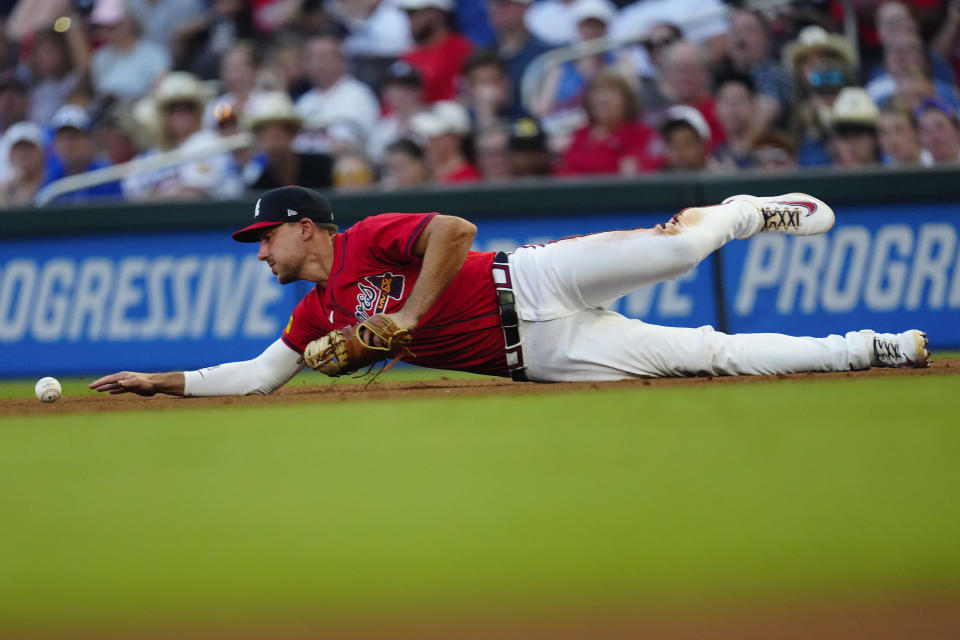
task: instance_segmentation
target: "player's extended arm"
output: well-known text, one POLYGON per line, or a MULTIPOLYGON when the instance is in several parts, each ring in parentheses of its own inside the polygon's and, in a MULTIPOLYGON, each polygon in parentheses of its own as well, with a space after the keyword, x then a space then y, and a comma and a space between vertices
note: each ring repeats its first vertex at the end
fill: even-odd
POLYGON ((251 360, 224 364, 195 371, 159 373, 151 374, 131 372, 121 372, 103 377, 89 385, 90 389, 115 394, 130 392, 145 396, 161 393, 184 396, 207 396, 269 394, 290 380, 304 366, 298 362, 299 355, 280 340, 273 342, 260 356, 251 360))
POLYGON ((476 227, 467 220, 452 216, 436 215, 427 225, 412 246, 412 254, 423 259, 421 271, 408 299, 401 310, 389 315, 399 327, 413 330, 423 317, 453 280, 463 265, 477 231, 476 227))

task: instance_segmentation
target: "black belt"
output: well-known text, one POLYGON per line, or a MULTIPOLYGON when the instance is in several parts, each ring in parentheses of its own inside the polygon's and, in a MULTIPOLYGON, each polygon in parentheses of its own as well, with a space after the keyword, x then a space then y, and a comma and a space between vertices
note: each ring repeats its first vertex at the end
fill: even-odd
POLYGON ((507 253, 497 252, 493 264, 493 274, 502 327, 505 340, 505 354, 508 370, 513 381, 524 382, 528 381, 525 371, 519 329, 519 320, 516 309, 507 253))

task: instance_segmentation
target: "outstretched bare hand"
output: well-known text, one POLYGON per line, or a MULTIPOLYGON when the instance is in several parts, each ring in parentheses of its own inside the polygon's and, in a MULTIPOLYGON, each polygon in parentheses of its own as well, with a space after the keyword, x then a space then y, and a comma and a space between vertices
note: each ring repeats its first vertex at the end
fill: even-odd
POLYGON ((147 374, 124 371, 102 377, 90 384, 88 388, 101 392, 108 392, 112 394, 119 394, 128 392, 143 396, 152 396, 160 390, 155 379, 155 374, 147 374))

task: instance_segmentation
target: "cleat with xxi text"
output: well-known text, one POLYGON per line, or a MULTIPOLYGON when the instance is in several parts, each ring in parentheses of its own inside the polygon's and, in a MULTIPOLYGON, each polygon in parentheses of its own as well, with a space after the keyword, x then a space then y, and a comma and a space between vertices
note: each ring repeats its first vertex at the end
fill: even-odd
POLYGON ((878 367, 905 368, 923 368, 929 366, 929 352, 927 348, 929 341, 925 332, 915 329, 899 333, 877 333, 871 330, 864 330, 860 332, 871 342, 871 366, 878 367))
POLYGON ((794 235, 805 236, 821 234, 831 229, 835 221, 834 211, 821 200, 804 193, 791 193, 778 196, 762 197, 743 194, 732 196, 724 200, 724 204, 738 200, 746 201, 754 205, 762 216, 764 221, 763 231, 772 231, 794 235))

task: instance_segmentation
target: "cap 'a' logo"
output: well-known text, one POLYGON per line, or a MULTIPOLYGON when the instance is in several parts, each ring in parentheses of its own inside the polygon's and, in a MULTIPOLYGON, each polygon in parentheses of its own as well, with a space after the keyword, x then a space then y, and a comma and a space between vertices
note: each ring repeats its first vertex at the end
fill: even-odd
POLYGON ((255 211, 254 216, 255 218, 259 216, 260 210, 260 204, 261 200, 259 199, 258 199, 255 206, 255 211))
POLYGON ((291 217, 299 215, 297 211, 291 209, 287 209, 287 213, 288 217, 291 217))

